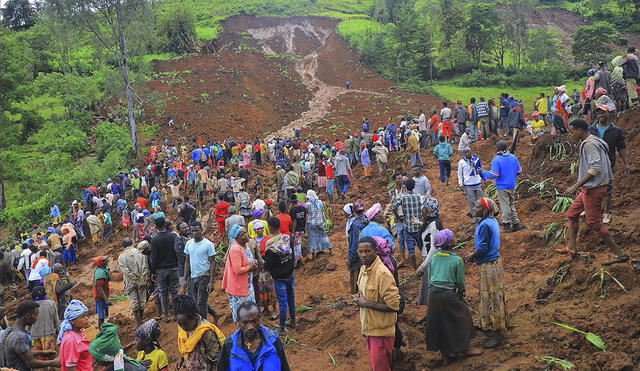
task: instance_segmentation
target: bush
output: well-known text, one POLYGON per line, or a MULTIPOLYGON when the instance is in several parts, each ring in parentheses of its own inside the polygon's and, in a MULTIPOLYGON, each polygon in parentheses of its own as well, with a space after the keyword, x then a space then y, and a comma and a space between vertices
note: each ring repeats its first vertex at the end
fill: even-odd
POLYGON ((192 11, 183 6, 176 6, 172 11, 163 13, 158 20, 157 29, 158 27, 158 33, 162 39, 164 45, 163 49, 168 52, 185 53, 193 51, 194 45, 197 38, 195 23, 195 17, 192 11))
POLYGON ((73 121, 69 121, 55 122, 49 121, 35 134, 29 140, 35 144, 35 149, 46 154, 55 151, 67 153, 73 158, 77 158, 87 153, 89 148, 86 133, 82 131, 78 124, 73 121))
POLYGON ((503 87, 509 85, 510 79, 503 73, 490 73, 477 69, 472 72, 459 77, 453 80, 453 84, 468 87, 479 87, 488 86, 503 87))
POLYGON ((547 86, 551 85, 556 86, 561 85, 566 80, 569 70, 569 69, 560 62, 552 65, 534 65, 527 67, 511 76, 511 85, 520 87, 539 86, 547 86))
POLYGON ((98 161, 99 160, 103 160, 112 152, 122 152, 128 156, 132 154, 132 142, 128 128, 122 125, 106 122, 102 122, 95 128, 95 135, 96 141, 95 148, 98 161))

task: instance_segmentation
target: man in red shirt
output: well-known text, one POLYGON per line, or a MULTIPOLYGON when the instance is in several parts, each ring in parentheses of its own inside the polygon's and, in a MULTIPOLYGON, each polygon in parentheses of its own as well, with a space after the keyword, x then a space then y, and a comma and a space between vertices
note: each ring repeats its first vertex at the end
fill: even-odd
POLYGON ((99 256, 91 259, 96 267, 94 273, 93 288, 92 292, 96 305, 96 313, 98 316, 98 328, 100 328, 105 319, 109 317, 109 308, 112 304, 109 299, 110 291, 109 285, 110 277, 110 272, 108 268, 108 256, 99 256))
POLYGON ((292 218, 287 212, 287 207, 286 202, 282 201, 277 205, 280 213, 276 216, 280 221, 280 233, 282 234, 291 235, 292 218))
POLYGON ((229 214, 229 210, 230 204, 224 200, 224 197, 221 193, 218 197, 218 202, 215 207, 214 212, 218 226, 218 234, 225 235, 225 224, 226 218, 229 214))

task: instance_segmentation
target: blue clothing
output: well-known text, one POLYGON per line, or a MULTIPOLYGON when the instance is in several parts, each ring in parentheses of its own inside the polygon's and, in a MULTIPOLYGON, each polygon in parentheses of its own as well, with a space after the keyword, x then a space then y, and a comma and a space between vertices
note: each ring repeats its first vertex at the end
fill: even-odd
POLYGON ((516 188, 517 176, 523 172, 517 157, 515 155, 508 153, 507 155, 499 154, 494 157, 492 161, 491 170, 489 171, 483 170, 484 177, 490 179, 495 179, 496 187, 498 189, 512 190, 516 188))
POLYGON ((196 243, 194 239, 189 240, 185 245, 184 253, 189 256, 191 278, 197 278, 209 274, 210 266, 210 257, 213 257, 217 254, 213 243, 205 238, 196 243))
POLYGON ((437 158, 438 160, 442 160, 446 161, 451 159, 450 158, 454 155, 454 152, 450 144, 446 142, 442 142, 435 146, 433 153, 437 158))
POLYGON ((360 159, 363 166, 370 167, 371 165, 370 157, 369 154, 369 150, 365 147, 362 151, 360 155, 360 159))
POLYGON ((279 334, 275 331, 260 324, 260 330, 264 339, 260 347, 256 351, 257 353, 250 354, 242 345, 242 335, 240 329, 233 333, 226 341, 222 353, 226 353, 224 349, 228 349, 229 343, 233 343, 229 353, 228 364, 229 366, 227 370, 236 370, 255 371, 259 370, 270 371, 279 371, 284 369, 288 369, 288 365, 283 365, 275 345, 279 338, 279 334))
POLYGON ((113 183, 111 189, 111 191, 114 196, 118 196, 120 193, 120 185, 116 183, 113 183))
POLYGON ((508 115, 510 110, 511 110, 511 106, 508 99, 505 98, 500 101, 501 104, 500 109, 500 118, 504 118, 506 119, 508 115))
POLYGON ((200 161, 199 160, 201 150, 200 149, 196 149, 192 151, 192 160, 196 162, 200 161))
POLYGON ((391 246, 395 246, 393 238, 389 231, 383 226, 376 222, 370 221, 368 225, 362 230, 360 234, 360 238, 367 237, 367 236, 374 237, 381 237, 387 240, 391 246))
POLYGON ((348 236, 349 250, 348 255, 349 261, 354 262, 359 261, 359 257, 357 253, 358 242, 360 238, 360 234, 367 225, 369 223, 367 218, 363 215, 355 217, 351 222, 350 228, 348 230, 348 236))
POLYGON ((604 136, 604 134, 609 127, 604 127, 597 125, 596 127, 598 132, 598 136, 601 138, 605 137, 604 136))
POLYGON ((362 127, 363 131, 363 132, 368 133, 369 131, 370 126, 370 122, 368 120, 364 120, 366 121, 364 122, 362 127))
POLYGON ((61 215, 59 208, 57 205, 53 205, 51 208, 50 217, 54 218, 56 217, 60 217, 61 215))
POLYGON ((475 249, 477 254, 475 262, 477 265, 488 263, 497 260, 500 256, 499 249, 500 251, 500 230, 498 221, 494 217, 486 216, 478 223, 475 232, 475 249))
POLYGON ((292 322, 295 322, 296 315, 295 294, 295 283, 293 273, 288 278, 282 279, 274 279, 274 288, 278 299, 279 307, 279 327, 284 328, 286 324, 287 312, 292 322))
POLYGON ((173 168, 169 168, 167 172, 167 176, 170 177, 176 178, 177 177, 177 173, 175 169, 173 168))
POLYGON ((108 305, 106 305, 105 301, 100 300, 96 300, 95 302, 96 306, 96 315, 97 313, 99 319, 103 320, 108 317, 109 317, 109 309, 108 305))
POLYGON ((202 151, 204 151, 208 159, 210 155, 210 149, 205 147, 205 148, 202 149, 202 151))

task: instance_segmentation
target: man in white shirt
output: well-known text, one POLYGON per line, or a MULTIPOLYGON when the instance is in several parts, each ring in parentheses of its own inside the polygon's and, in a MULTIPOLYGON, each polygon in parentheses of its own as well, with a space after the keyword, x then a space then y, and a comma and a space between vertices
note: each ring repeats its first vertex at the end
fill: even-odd
POLYGON ((470 146, 472 142, 471 138, 470 137, 470 128, 467 127, 461 137, 459 143, 458 148, 458 152, 462 154, 463 152, 471 150, 470 146))
POLYGON ((37 260, 37 263, 33 267, 33 262, 28 278, 29 289, 31 290, 35 287, 39 285, 42 278, 40 273, 41 269, 46 268, 44 267, 49 267, 49 262, 46 257, 47 255, 46 251, 42 251, 38 254, 34 254, 30 257, 33 259, 38 255, 38 258, 34 259, 34 263, 37 260))
POLYGON ((252 209, 255 210, 260 210, 260 209, 264 210, 265 208, 265 201, 259 198, 257 198, 252 204, 252 209))
POLYGON ((428 133, 427 128, 427 121, 426 116, 421 108, 418 111, 419 116, 418 120, 414 119, 414 121, 418 123, 418 129, 421 135, 420 138, 420 148, 423 149, 427 148, 427 137, 428 133))
POLYGON ((448 102, 443 102, 443 107, 440 112, 441 120, 441 122, 450 121, 451 121, 452 113, 451 109, 448 106, 448 102))
POLYGON ((433 192, 428 179, 424 173, 424 168, 419 166, 413 168, 414 174, 413 180, 415 181, 414 193, 415 193, 421 196, 430 196, 433 192))
MULTIPOLYGON (((476 201, 484 196, 482 188, 483 177, 482 172, 482 165, 478 156, 473 155, 470 149, 467 149, 461 152, 463 158, 458 163, 458 176, 459 186, 462 187, 466 194, 469 208, 469 212, 467 215, 476 221, 476 201)), ((468 127, 464 135, 468 135, 470 130, 468 127)))

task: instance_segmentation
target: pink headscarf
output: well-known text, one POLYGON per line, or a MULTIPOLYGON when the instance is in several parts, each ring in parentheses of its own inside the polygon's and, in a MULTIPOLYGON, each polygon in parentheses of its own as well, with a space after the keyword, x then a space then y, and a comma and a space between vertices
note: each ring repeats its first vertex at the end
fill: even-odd
POLYGON ((376 242, 377 254, 388 269, 393 273, 395 270, 390 257, 393 251, 393 246, 389 244, 386 239, 378 236, 373 237, 376 242))
POLYGON ((372 206, 365 212, 365 216, 366 216, 368 220, 372 220, 382 209, 381 204, 379 203, 377 203, 372 206))
POLYGON ((453 239, 453 233, 451 230, 447 229, 443 229, 443 230, 438 231, 435 238, 435 246, 438 248, 449 247, 453 239))

